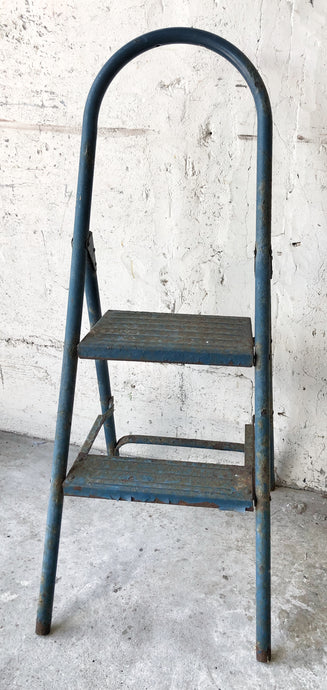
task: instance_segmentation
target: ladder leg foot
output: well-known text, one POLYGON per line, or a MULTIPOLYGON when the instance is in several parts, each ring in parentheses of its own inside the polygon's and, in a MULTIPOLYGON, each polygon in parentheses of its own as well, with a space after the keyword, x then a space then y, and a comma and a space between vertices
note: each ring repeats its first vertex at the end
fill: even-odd
POLYGON ((271 649, 269 648, 265 650, 259 650, 257 647, 256 654, 256 658, 258 662, 266 663, 270 661, 271 661, 271 649))
POLYGON ((35 631, 37 635, 44 636, 49 634, 50 632, 51 627, 51 623, 46 624, 42 623, 37 617, 35 631))
POLYGON ((270 506, 269 496, 265 499, 258 501, 256 516, 256 612, 256 617, 257 637, 256 652, 257 660, 264 663, 270 661, 271 657, 271 593, 270 570, 270 506))
POLYGON ((50 633, 54 595, 58 555, 63 501, 62 482, 61 479, 52 481, 50 495, 43 559, 41 581, 36 623, 36 634, 41 635, 46 635, 50 633))

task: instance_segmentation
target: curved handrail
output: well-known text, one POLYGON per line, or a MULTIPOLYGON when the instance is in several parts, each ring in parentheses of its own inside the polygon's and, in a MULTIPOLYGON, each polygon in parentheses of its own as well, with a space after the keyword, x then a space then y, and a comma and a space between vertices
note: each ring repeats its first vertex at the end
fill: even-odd
POLYGON ((153 48, 174 44, 185 44, 201 46, 213 51, 225 58, 238 69, 246 81, 252 93, 257 106, 258 114, 261 108, 268 113, 271 113, 269 98, 263 81, 258 71, 244 53, 228 41, 212 33, 194 28, 176 27, 153 31, 143 35, 129 42, 115 53, 105 64, 98 74, 90 90, 85 107, 85 126, 89 125, 89 119, 97 118, 100 106, 104 95, 111 82, 121 69, 136 57, 153 48))
POLYGON ((260 74, 248 58, 235 46, 221 37, 206 31, 187 27, 172 27, 149 32, 129 42, 115 53, 105 64, 98 74, 89 92, 84 111, 75 221, 75 230, 83 235, 83 242, 87 236, 90 214, 98 116, 102 100, 111 82, 123 67, 136 57, 153 48, 173 44, 186 44, 204 47, 222 56, 235 66, 245 79, 252 93, 256 106, 258 127, 257 150, 257 216, 256 220, 257 266, 260 262, 262 245, 270 245, 271 187, 272 123, 271 108, 266 88, 260 74))

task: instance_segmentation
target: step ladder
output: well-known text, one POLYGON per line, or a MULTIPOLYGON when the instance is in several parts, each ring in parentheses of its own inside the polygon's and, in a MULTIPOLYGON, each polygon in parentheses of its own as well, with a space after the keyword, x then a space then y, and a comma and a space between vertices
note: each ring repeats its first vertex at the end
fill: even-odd
POLYGON ((127 44, 109 59, 94 81, 85 106, 82 136, 65 340, 49 503, 36 631, 40 636, 50 633, 63 501, 67 495, 248 511, 256 510, 256 569, 257 659, 265 663, 271 659, 270 624, 270 490, 274 488, 273 450, 270 287, 271 273, 271 245, 270 230, 271 196, 272 121, 269 99, 262 79, 248 58, 232 44, 213 34, 192 28, 167 28, 143 35, 127 44), (225 58, 239 70, 251 90, 257 110, 257 178, 255 268, 255 339, 249 318, 108 310, 102 317, 93 238, 89 228, 98 115, 103 96, 114 77, 129 61, 146 51, 159 46, 179 43, 205 47, 225 58), (255 413, 253 423, 245 426, 244 443, 139 435, 127 435, 117 441, 114 420, 114 404, 109 381, 107 360, 116 360, 222 366, 255 367, 255 413), (102 414, 96 420, 67 475, 67 465, 78 358, 95 359, 102 414), (164 460, 134 456, 121 457, 118 452, 126 443, 234 451, 244 453, 244 465, 164 460), (86 295, 91 330, 81 342, 80 335, 84 290, 86 295), (108 455, 90 454, 92 445, 103 425, 108 455))

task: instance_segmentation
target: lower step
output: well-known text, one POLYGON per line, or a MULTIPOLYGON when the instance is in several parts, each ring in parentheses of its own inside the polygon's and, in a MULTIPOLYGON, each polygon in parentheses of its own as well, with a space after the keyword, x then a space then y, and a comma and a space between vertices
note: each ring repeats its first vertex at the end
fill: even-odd
POLYGON ((253 468, 249 462, 244 466, 151 459, 136 457, 112 457, 96 455, 81 455, 74 463, 63 484, 64 494, 85 497, 148 502, 218 508, 226 510, 253 510, 253 468))

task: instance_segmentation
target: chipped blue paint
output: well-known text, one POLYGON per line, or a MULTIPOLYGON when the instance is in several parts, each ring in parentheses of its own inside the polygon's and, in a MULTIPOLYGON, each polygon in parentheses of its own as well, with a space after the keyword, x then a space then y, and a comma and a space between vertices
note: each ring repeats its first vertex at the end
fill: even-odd
POLYGON ((79 455, 63 484, 64 494, 87 497, 108 499, 209 507, 241 511, 253 509, 253 496, 252 466, 237 466, 210 464, 198 462, 164 460, 126 456, 120 458, 95 455, 79 455))

